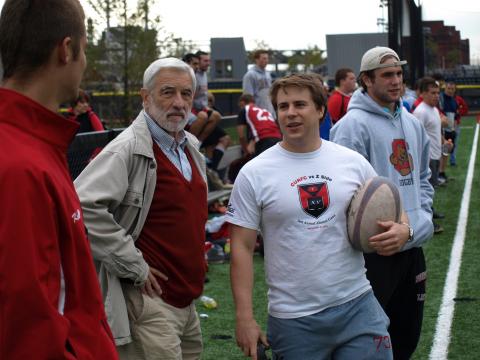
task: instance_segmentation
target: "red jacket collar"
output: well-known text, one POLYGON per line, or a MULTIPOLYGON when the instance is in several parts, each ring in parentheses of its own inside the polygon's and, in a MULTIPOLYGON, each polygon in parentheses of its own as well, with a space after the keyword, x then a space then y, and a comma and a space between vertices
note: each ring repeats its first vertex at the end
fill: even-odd
POLYGON ((0 123, 7 123, 30 133, 34 136, 61 148, 66 151, 69 145, 76 133, 79 126, 76 122, 69 120, 54 112, 48 109, 31 99, 17 92, 8 89, 0 88, 0 123))

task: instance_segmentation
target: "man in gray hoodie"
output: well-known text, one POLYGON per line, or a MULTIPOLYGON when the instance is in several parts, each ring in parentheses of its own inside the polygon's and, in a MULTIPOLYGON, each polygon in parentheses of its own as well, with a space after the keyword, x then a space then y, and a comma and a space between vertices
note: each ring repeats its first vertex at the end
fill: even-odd
POLYGON ((247 71, 243 78, 242 86, 244 94, 248 94, 253 95, 255 103, 258 107, 268 110, 268 112, 276 117, 276 114, 270 99, 269 94, 270 88, 272 84, 272 79, 270 73, 266 69, 269 59, 268 50, 256 50, 253 55, 254 57, 255 65, 247 71))
POLYGON ((415 350, 420 336, 424 305, 426 272, 424 255, 421 245, 433 235, 432 213, 433 189, 428 180, 430 176, 429 163, 429 138, 420 122, 403 108, 400 99, 400 95, 403 76, 401 67, 407 61, 401 61, 394 50, 384 47, 376 47, 367 51, 362 58, 359 79, 361 87, 353 95, 350 101, 347 114, 331 129, 331 140, 355 150, 361 154, 369 161, 380 176, 387 177, 398 186, 401 196, 404 209, 409 221, 401 224, 394 223, 384 231, 384 240, 376 245, 377 253, 365 254, 367 274, 377 298, 385 310, 391 321, 389 329, 395 359, 409 359, 415 350))

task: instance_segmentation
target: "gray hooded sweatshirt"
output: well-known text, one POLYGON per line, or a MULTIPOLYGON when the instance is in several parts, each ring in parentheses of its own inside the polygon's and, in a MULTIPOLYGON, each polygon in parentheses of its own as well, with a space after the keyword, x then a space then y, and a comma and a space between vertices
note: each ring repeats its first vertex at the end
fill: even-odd
POLYGON ((275 117, 276 117, 274 109, 270 99, 269 93, 272 82, 271 76, 269 72, 255 65, 244 75, 242 85, 243 89, 243 93, 245 93, 253 95, 256 106, 260 108, 265 109, 271 113, 275 117))
POLYGON ((389 178, 399 189, 404 209, 414 230, 414 240, 406 243, 402 250, 419 247, 433 235, 432 206, 434 191, 428 180, 431 174, 429 167, 429 139, 421 123, 400 105, 394 115, 378 104, 362 89, 358 89, 353 95, 349 103, 347 114, 331 129, 330 140, 359 152, 369 161, 379 175, 389 178))

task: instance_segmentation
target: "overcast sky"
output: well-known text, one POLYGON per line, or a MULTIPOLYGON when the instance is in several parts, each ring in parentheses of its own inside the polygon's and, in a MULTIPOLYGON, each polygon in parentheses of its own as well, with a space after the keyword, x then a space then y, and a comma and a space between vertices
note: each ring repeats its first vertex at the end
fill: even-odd
MULTIPOLYGON (((161 15, 163 25, 166 30, 186 40, 190 40, 204 48, 208 47, 210 37, 244 37, 247 49, 255 48, 256 41, 262 41, 276 49, 299 49, 315 45, 325 50, 326 45, 325 34, 378 32, 377 19, 382 16, 379 0, 209 0, 157 0, 152 12, 161 15)), ((447 25, 452 25, 461 31, 462 39, 469 38, 471 59, 473 63, 480 64, 480 0, 416 0, 423 4, 423 20, 444 20, 447 25)), ((87 0, 81 0, 87 11, 87 16, 94 16, 87 4, 87 0)), ((386 10, 383 15, 388 18, 386 10)), ((2 7, 4 1, 0 0, 2 7)))

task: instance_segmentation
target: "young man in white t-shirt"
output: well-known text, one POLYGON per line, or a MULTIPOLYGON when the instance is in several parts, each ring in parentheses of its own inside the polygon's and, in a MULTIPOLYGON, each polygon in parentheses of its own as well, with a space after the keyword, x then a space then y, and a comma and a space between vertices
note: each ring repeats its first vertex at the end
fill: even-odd
MULTIPOLYGON (((231 278, 236 311, 236 341, 246 356, 256 359, 257 341, 269 346, 278 359, 324 359, 332 357, 338 359, 392 359, 392 353, 388 330, 388 319, 374 296, 365 274, 363 254, 354 250, 348 242, 346 224, 346 211, 354 192, 367 180, 376 175, 371 165, 358 153, 320 138, 319 126, 324 117, 326 100, 320 78, 312 74, 294 74, 278 80, 271 89, 272 100, 283 136, 283 140, 246 164, 237 177, 228 208, 228 220, 231 224, 231 278), (263 234, 265 249, 265 267, 269 301, 268 342, 255 320, 252 305, 253 271, 252 257, 258 230, 263 234)), ((389 237, 383 233, 372 238, 372 244, 378 251, 389 246, 383 241, 389 237)))
POLYGON ((440 160, 442 156, 442 123, 439 111, 437 107, 439 101, 440 91, 439 85, 432 77, 424 77, 420 83, 420 95, 423 99, 422 103, 415 108, 413 114, 423 125, 430 140, 430 167, 431 173, 430 183, 435 187, 439 185, 439 172, 440 160))

